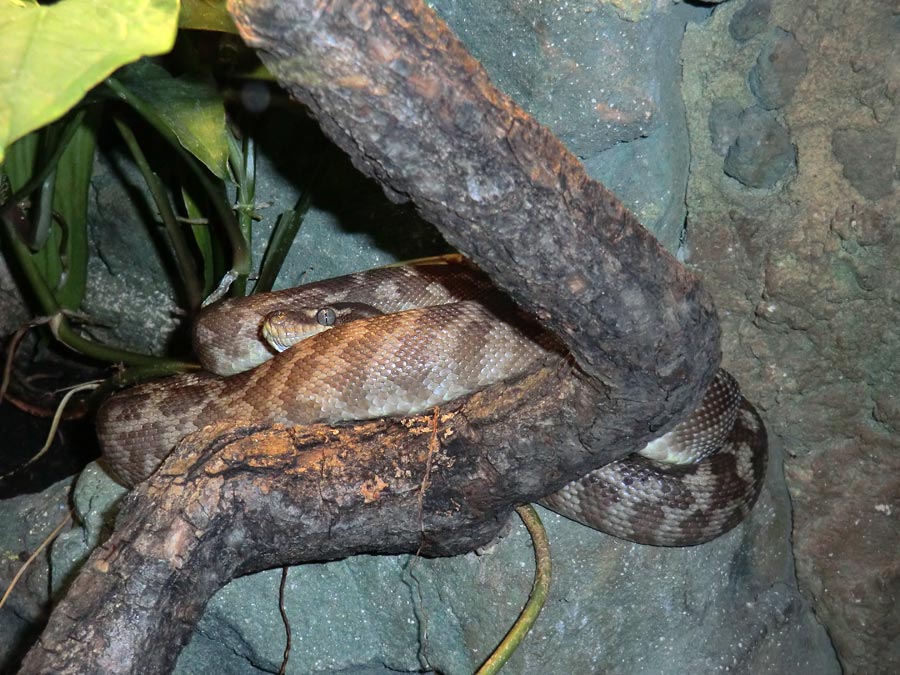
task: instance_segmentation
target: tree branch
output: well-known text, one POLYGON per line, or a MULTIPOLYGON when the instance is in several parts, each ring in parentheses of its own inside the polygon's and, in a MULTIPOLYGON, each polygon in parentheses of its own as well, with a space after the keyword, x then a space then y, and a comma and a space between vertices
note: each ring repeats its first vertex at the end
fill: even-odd
POLYGON ((425 218, 437 226, 450 243, 477 263, 520 304, 541 319, 566 342, 587 374, 621 392, 642 422, 658 425, 694 406, 719 366, 718 326, 711 301, 694 276, 674 260, 606 188, 588 176, 580 162, 554 136, 490 83, 486 72, 442 21, 421 0, 377 1, 335 0, 229 0, 229 7, 244 38, 293 97, 305 104, 330 138, 347 152, 357 169, 376 179, 393 199, 410 199, 425 218))

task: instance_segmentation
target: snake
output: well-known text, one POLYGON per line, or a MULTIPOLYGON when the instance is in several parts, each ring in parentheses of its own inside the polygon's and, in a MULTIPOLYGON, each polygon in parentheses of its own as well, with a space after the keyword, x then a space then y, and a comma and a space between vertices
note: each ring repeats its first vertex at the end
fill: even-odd
MULTIPOLYGON (((193 328, 194 349, 204 370, 142 383, 112 395, 98 409, 96 424, 104 465, 121 484, 131 487, 149 477, 183 437, 221 419, 296 425, 364 420, 423 412, 489 386, 520 377, 566 355, 565 347, 493 285, 488 276, 466 262, 433 261, 384 267, 277 291, 218 301, 202 310, 193 328)), ((632 542, 662 546, 686 546, 706 542, 732 529, 747 516, 761 492, 766 470, 767 444, 764 424, 729 372, 719 370, 696 408, 682 422, 635 453, 594 470, 541 500, 541 504, 575 521, 632 542)))

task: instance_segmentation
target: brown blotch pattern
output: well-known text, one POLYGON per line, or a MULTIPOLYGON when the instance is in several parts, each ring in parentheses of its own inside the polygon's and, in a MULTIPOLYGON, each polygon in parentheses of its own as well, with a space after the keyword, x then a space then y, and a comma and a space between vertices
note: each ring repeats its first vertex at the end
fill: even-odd
MULTIPOLYGON (((98 412, 97 427, 106 462, 124 484, 133 485, 151 474, 183 436, 219 420, 237 420, 295 425, 413 414, 533 370, 553 356, 565 356, 560 344, 495 291, 487 277, 469 266, 440 264, 378 269, 275 293, 225 301, 203 312, 194 333, 202 363, 228 377, 206 373, 183 375, 133 387, 110 398, 98 412), (361 303, 375 315, 338 325, 304 340, 277 354, 260 340, 260 324, 272 311, 283 310, 314 317, 319 308, 340 303, 361 303)), ((721 370, 693 415, 639 453, 596 470, 542 500, 543 504, 579 522, 632 541, 665 546, 689 545, 707 541, 732 528, 746 516, 759 495, 766 469, 766 431, 757 413, 741 395, 735 379, 721 370)))

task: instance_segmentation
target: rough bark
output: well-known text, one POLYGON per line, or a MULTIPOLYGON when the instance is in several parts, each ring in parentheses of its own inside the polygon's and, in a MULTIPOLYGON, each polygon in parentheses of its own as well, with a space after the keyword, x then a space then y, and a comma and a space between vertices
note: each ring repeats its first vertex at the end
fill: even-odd
MULTIPOLYGON (((233 577, 277 566, 341 558, 358 553, 455 555, 485 544, 497 535, 516 504, 532 501, 561 486, 572 473, 571 463, 586 456, 578 435, 578 421, 597 404, 595 389, 555 368, 546 368, 510 385, 491 388, 428 415, 334 427, 246 427, 220 422, 186 438, 152 478, 136 488, 125 500, 112 537, 90 557, 23 664, 21 673, 169 673, 210 597, 233 577)), ((592 461, 609 462, 614 453, 595 453, 592 461)))
POLYGON ((457 246, 568 342, 577 365, 555 363, 513 385, 492 388, 443 409, 438 416, 302 429, 212 427, 184 441, 156 475, 130 495, 112 538, 93 554, 24 664, 22 673, 168 672, 211 595, 234 576, 278 565, 332 559, 365 552, 448 555, 469 550, 490 540, 515 505, 540 498, 582 474, 641 446, 695 403, 718 366, 718 329, 711 303, 695 279, 671 258, 606 189, 586 176, 583 167, 555 138, 491 85, 484 72, 443 24, 421 2, 337 2, 293 0, 289 2, 230 2, 245 39, 263 51, 264 60, 361 170, 379 180, 391 196, 410 200, 457 246))
POLYGON ((623 392, 630 406, 642 400, 641 419, 656 425, 696 403, 695 383, 708 384, 719 365, 718 327, 710 299, 690 273, 673 259, 608 190, 587 175, 582 164, 556 137, 492 85, 485 71, 443 22, 420 0, 381 1, 339 0, 230 0, 229 7, 243 36, 292 96, 306 105, 327 135, 349 155, 357 169, 379 181, 390 198, 412 201, 425 219, 435 224, 450 243, 479 264, 493 279, 566 341, 586 374, 623 392))

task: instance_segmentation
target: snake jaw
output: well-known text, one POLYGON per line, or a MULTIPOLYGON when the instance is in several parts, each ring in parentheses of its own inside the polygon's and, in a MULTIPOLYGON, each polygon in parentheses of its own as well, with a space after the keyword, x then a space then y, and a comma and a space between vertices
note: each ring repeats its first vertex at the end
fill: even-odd
POLYGON ((260 327, 260 336, 264 342, 278 353, 282 352, 294 345, 315 335, 341 325, 364 318, 383 315, 383 312, 368 304, 355 302, 341 302, 314 308, 296 308, 272 311, 265 315, 260 327))
POLYGON ((265 317, 260 328, 260 334, 264 342, 277 352, 282 352, 297 343, 319 333, 330 329, 335 323, 328 325, 315 320, 321 309, 296 309, 294 310, 279 310, 268 313, 265 317))

